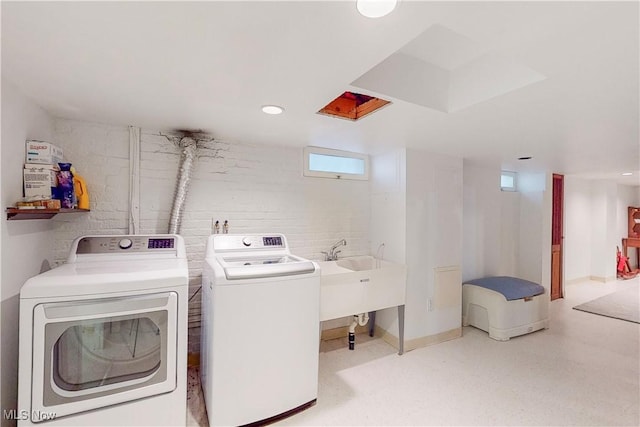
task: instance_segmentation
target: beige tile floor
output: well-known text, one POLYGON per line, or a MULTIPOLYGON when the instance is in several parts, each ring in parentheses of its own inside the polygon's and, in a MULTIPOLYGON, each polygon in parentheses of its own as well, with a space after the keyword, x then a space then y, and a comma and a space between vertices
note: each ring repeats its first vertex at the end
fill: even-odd
MULTIPOLYGON (((276 424, 283 426, 318 426, 465 425, 486 426, 493 425, 640 426, 640 325, 573 310, 573 306, 625 287, 638 286, 638 279, 610 283, 586 282, 566 286, 565 298, 550 303, 550 329, 500 342, 491 340, 486 333, 471 327, 463 328, 463 338, 397 355, 395 349, 381 340, 359 335, 355 351, 349 351, 344 340, 334 340, 321 345, 318 400, 316 405, 276 424)), ((195 368, 190 373, 188 426, 207 426, 206 412, 195 368)))

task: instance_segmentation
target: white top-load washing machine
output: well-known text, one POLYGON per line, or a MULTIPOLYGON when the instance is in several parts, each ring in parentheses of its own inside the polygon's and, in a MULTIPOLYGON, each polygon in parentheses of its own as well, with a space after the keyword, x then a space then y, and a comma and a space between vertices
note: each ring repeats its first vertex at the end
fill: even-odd
POLYGON ((206 252, 206 260, 203 272, 201 359, 201 380, 210 426, 243 425, 253 423, 262 423, 292 414, 316 403, 318 382, 320 269, 314 262, 290 254, 285 236, 279 234, 245 235, 216 234, 209 237, 206 252))
POLYGON ((183 239, 176 235, 133 235, 129 236, 87 236, 75 239, 67 263, 30 279, 23 286, 20 293, 20 315, 18 425, 132 426, 153 425, 186 425, 186 387, 188 270, 183 239))

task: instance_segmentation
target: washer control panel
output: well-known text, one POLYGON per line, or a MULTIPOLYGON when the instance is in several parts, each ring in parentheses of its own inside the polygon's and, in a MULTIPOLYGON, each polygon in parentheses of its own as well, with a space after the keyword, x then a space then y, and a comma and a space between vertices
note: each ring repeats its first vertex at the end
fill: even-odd
POLYGON ((229 251, 267 249, 281 249, 286 248, 286 241, 283 235, 276 234, 266 235, 235 235, 223 234, 214 236, 214 250, 218 252, 229 251))
POLYGON ((78 242, 76 254, 95 254, 116 253, 133 252, 140 253, 151 252, 156 253, 160 251, 163 252, 176 251, 176 238, 173 236, 157 236, 130 235, 126 236, 90 236, 82 238, 78 242))

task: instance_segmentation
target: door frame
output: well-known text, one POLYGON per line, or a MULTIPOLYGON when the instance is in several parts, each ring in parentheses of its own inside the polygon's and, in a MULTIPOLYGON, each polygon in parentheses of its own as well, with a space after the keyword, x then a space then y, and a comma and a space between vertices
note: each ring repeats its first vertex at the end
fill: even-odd
POLYGON ((552 301, 556 299, 563 298, 563 278, 564 274, 563 261, 563 255, 564 223, 564 175, 554 173, 552 176, 552 213, 551 236, 551 268, 550 291, 550 300, 552 301))

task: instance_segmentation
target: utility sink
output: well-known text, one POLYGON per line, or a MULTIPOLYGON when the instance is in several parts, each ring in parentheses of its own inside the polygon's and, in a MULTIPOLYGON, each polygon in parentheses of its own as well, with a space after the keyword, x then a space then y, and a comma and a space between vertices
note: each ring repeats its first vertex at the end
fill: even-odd
MULTIPOLYGON (((346 258, 335 261, 336 264, 340 267, 355 271, 361 271, 379 269, 384 261, 378 260, 373 257, 369 256, 362 256, 360 257, 356 257, 346 258)), ((390 262, 385 264, 391 264, 390 262)))
POLYGON ((336 261, 324 261, 318 262, 321 270, 321 286, 320 317, 321 321, 343 317, 366 312, 404 305, 406 293, 406 265, 376 259, 371 256, 358 256, 340 259, 336 261))

